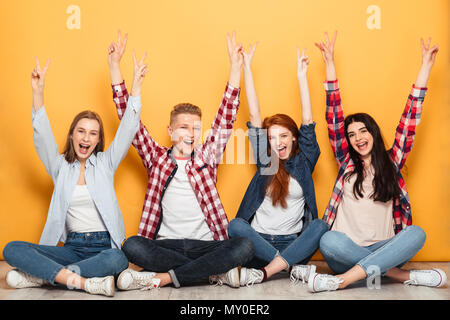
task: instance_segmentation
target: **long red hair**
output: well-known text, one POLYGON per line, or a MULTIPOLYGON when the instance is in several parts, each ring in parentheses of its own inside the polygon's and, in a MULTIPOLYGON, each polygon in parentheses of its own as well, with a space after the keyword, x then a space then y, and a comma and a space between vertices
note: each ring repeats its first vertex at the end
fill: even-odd
MULTIPOLYGON (((289 183, 290 175, 286 170, 284 164, 284 160, 279 159, 279 164, 277 172, 270 178, 266 186, 266 194, 270 195, 274 206, 280 204, 283 208, 287 208, 286 198, 289 192, 289 183)), ((284 114, 277 114, 265 118, 262 125, 262 128, 267 130, 267 135, 269 132, 269 128, 274 125, 282 126, 290 131, 295 139, 293 143, 289 158, 294 155, 298 154, 300 150, 297 141, 298 141, 299 131, 297 124, 292 118, 284 114)), ((271 153, 271 145, 270 147, 269 137, 267 137, 269 154, 271 153)))

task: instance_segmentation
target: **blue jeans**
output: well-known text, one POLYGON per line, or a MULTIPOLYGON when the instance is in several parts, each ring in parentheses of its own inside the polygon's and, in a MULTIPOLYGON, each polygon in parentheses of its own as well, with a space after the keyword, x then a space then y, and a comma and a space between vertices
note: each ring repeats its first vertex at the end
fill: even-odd
POLYGON ((170 239, 154 240, 139 236, 133 236, 126 240, 122 246, 122 250, 131 262, 149 271, 160 273, 168 272, 175 287, 200 283, 208 281, 209 276, 221 274, 244 264, 252 258, 254 253, 253 244, 247 239, 243 238, 231 239, 220 241, 206 241, 190 239, 170 239))
POLYGON ((239 237, 247 237, 253 242, 255 249, 255 258, 244 266, 252 268, 262 268, 268 264, 278 255, 282 257, 290 267, 294 264, 307 264, 319 247, 319 241, 323 234, 328 231, 328 226, 322 219, 314 219, 300 234, 282 235, 271 235, 260 233, 254 230, 248 222, 241 218, 236 218, 229 222, 228 233, 230 238, 239 237))
POLYGON ((128 267, 128 260, 121 250, 111 248, 111 240, 108 232, 92 232, 90 233, 69 233, 66 241, 63 247, 55 246, 39 245, 27 242, 19 241, 14 241, 7 244, 4 249, 3 254, 5 261, 12 266, 23 272, 44 280, 55 286, 54 280, 57 274, 64 268, 68 269, 80 275, 85 278, 99 277, 103 277, 111 275, 117 276, 128 267))
POLYGON ((379 268, 381 275, 383 275, 390 269, 403 266, 407 262, 415 256, 418 251, 422 248, 425 242, 426 234, 420 227, 412 225, 406 227, 392 238, 378 242, 372 245, 363 247, 356 244, 344 233, 336 231, 330 231, 324 234, 320 242, 320 250, 330 268, 340 275, 356 265, 361 266, 367 274, 370 274, 370 268, 374 266, 379 268))

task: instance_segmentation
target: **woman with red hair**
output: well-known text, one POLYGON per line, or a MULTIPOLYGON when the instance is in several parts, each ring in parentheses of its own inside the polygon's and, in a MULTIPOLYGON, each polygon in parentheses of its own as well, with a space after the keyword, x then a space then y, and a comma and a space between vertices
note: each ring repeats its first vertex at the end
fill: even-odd
POLYGON ((297 49, 297 75, 299 83, 302 106, 302 124, 299 128, 292 118, 284 114, 276 114, 262 120, 250 65, 256 48, 254 44, 247 53, 243 51, 244 61, 244 78, 250 116, 250 121, 246 124, 249 128, 249 139, 252 145, 257 167, 257 171, 251 181, 245 194, 235 219, 231 221, 228 227, 228 237, 248 237, 255 246, 255 258, 241 269, 240 278, 241 286, 260 283, 278 272, 291 269, 291 280, 308 280, 309 273, 315 273, 314 266, 307 266, 306 264, 319 247, 320 238, 328 229, 326 223, 318 217, 312 174, 320 153, 316 138, 306 74, 309 61, 308 57, 297 49))

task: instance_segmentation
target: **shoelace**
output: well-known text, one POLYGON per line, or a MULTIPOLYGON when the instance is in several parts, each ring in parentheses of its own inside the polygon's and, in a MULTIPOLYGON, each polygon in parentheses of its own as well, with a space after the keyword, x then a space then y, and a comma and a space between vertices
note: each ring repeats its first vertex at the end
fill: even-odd
POLYGON ((292 273, 291 271, 290 278, 291 282, 292 282, 295 284, 299 282, 300 280, 300 275, 302 279, 302 283, 305 284, 305 280, 308 269, 306 268, 296 268, 292 273))
POLYGON ((415 280, 410 280, 412 279, 405 281, 404 280, 403 284, 408 286, 409 285, 416 285, 419 283, 415 280))
POLYGON ((326 280, 327 286, 331 286, 334 289, 336 289, 340 286, 338 285, 344 282, 344 279, 342 278, 338 278, 334 276, 329 276, 325 278, 327 279, 326 280))
POLYGON ((214 286, 221 286, 223 285, 223 281, 221 280, 219 275, 214 275, 209 277, 209 282, 212 286, 214 283, 214 286))
POLYGON ((220 279, 216 279, 214 280, 210 279, 210 284, 214 284, 214 286, 221 286, 223 285, 223 281, 219 278, 220 279))
POLYGON ((91 278, 92 279, 88 282, 88 292, 90 292, 92 294, 106 294, 106 291, 104 287, 104 282, 108 280, 108 278, 103 278, 100 280, 95 280, 91 278))
POLYGON ((19 286, 22 285, 28 286, 31 285, 42 285, 42 283, 38 280, 41 280, 31 275, 30 275, 23 272, 22 271, 20 280, 17 285, 19 286))
POLYGON ((160 289, 159 284, 160 281, 156 281, 158 283, 155 283, 155 279, 154 278, 150 279, 150 284, 142 278, 137 280, 138 285, 141 286, 140 292, 141 291, 143 291, 155 289, 160 289))
POLYGON ((256 281, 257 280, 262 277, 261 276, 260 271, 256 269, 247 269, 247 275, 251 275, 249 277, 250 279, 246 284, 247 287, 253 286, 256 281))

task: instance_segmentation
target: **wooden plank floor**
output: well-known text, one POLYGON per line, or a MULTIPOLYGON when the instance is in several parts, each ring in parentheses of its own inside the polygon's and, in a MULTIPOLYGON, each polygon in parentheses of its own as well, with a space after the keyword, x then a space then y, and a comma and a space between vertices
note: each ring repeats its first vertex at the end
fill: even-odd
MULTIPOLYGON (((92 295, 76 290, 70 290, 48 286, 40 288, 18 289, 9 288, 5 280, 6 273, 12 269, 5 261, 0 261, 0 300, 108 300, 112 299, 127 300, 251 300, 412 300, 450 300, 450 293, 448 285, 440 288, 433 288, 418 286, 406 286, 401 283, 394 282, 386 278, 381 279, 381 289, 368 289, 365 280, 360 281, 343 290, 332 292, 310 293, 307 289, 307 284, 293 284, 289 279, 288 273, 281 273, 273 277, 264 283, 255 285, 251 287, 231 288, 227 286, 216 286, 208 284, 177 289, 173 287, 166 287, 149 291, 122 291, 116 290, 115 296, 111 298, 97 295, 92 295)), ((449 275, 449 262, 411 262, 405 265, 404 269, 429 269, 435 267, 442 269, 449 275)), ((316 264, 318 273, 332 273, 324 261, 314 261, 309 264, 316 264)))

